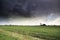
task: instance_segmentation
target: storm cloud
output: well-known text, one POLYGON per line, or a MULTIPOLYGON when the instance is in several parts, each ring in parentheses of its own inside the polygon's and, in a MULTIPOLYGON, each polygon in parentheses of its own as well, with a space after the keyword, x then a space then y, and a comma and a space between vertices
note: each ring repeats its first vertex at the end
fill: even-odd
POLYGON ((5 18, 9 20, 9 19, 13 17, 17 17, 21 18, 22 17, 27 18, 28 16, 28 20, 30 18, 34 19, 36 17, 37 18, 41 18, 38 20, 42 19, 49 22, 50 21, 54 20, 58 18, 60 18, 60 0, 0 0, 0 18, 4 18, 5 20, 5 18))
POLYGON ((2 8, 2 13, 0 13, 0 16, 7 16, 16 15, 29 17, 35 15, 44 16, 45 14, 45 16, 50 14, 51 13, 58 14, 59 16, 60 12, 60 1, 58 0, 1 0, 0 3, 1 8, 0 6, 1 10, 2 8))

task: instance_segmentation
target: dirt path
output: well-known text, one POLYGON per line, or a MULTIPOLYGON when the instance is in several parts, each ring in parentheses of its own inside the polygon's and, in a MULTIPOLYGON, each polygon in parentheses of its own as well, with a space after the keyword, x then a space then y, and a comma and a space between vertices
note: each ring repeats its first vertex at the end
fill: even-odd
POLYGON ((26 35, 19 34, 14 32, 7 31, 2 29, 0 29, 0 32, 3 32, 3 34, 14 37, 15 38, 17 38, 17 40, 45 40, 43 39, 37 38, 26 35))

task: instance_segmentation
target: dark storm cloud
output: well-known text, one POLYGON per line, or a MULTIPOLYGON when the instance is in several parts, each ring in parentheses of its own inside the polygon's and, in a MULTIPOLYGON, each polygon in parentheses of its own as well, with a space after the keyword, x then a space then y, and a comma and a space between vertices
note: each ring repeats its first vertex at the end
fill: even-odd
POLYGON ((36 15, 39 16, 37 15, 42 16, 46 16, 52 13, 55 14, 60 15, 60 0, 1 0, 0 3, 0 16, 5 17, 9 17, 14 15, 19 16, 30 17, 34 15, 36 15))

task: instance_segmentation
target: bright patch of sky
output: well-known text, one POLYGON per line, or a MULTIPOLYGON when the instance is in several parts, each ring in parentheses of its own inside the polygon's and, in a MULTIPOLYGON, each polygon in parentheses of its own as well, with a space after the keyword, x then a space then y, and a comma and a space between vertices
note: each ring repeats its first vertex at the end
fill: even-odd
MULTIPOLYGON (((9 18, 8 20, 0 21, 0 25, 40 25, 40 23, 46 24, 49 25, 60 25, 60 17, 56 18, 53 19, 55 20, 50 20, 54 17, 47 17, 50 19, 46 20, 45 18, 35 17, 37 18, 9 18), (48 22, 48 20, 49 20, 49 21, 48 22)), ((49 15, 52 16, 53 16, 53 14, 49 15)))

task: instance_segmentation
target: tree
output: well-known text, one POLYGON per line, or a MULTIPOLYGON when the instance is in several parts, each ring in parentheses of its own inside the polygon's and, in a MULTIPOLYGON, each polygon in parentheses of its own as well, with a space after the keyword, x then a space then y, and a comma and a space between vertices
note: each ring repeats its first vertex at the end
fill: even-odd
POLYGON ((44 24, 40 23, 41 26, 46 26, 46 24, 44 24))

